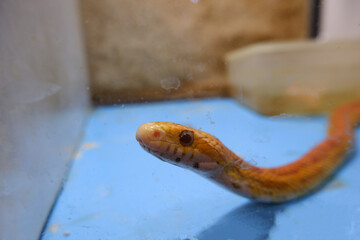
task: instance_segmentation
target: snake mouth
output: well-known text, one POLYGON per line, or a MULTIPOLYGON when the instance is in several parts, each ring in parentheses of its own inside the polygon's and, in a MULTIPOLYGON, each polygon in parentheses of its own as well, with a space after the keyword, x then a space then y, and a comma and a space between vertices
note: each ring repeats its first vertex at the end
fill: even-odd
POLYGON ((151 152, 150 148, 146 146, 146 145, 139 141, 140 146, 146 150, 147 152, 151 152))
POLYGON ((199 162, 195 161, 192 160, 193 154, 189 154, 190 158, 188 159, 184 158, 185 155, 181 157, 178 157, 174 155, 169 155, 169 153, 165 151, 166 152, 162 152, 154 149, 146 145, 143 141, 139 140, 138 140, 140 145, 144 150, 153 155, 162 161, 166 162, 179 167, 190 169, 199 173, 200 174, 208 174, 208 172, 212 172, 215 170, 219 170, 219 165, 215 162, 207 162, 203 161, 199 162))
POLYGON ((141 147, 147 151, 147 152, 157 156, 161 156, 161 157, 165 154, 161 153, 163 152, 157 151, 151 148, 145 144, 144 143, 141 139, 138 139, 138 141, 141 147))

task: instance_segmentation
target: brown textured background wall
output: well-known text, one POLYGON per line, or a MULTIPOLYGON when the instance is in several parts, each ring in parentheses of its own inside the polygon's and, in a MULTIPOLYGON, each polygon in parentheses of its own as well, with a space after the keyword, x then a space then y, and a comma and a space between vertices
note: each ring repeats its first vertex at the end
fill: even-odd
POLYGON ((93 99, 99 103, 114 103, 128 101, 155 100, 172 98, 226 95, 227 85, 223 55, 230 51, 257 42, 274 40, 297 39, 307 37, 309 2, 301 0, 286 1, 278 0, 261 0, 257 1, 249 0, 234 1, 200 0, 177 0, 173 1, 163 0, 144 1, 120 0, 81 0, 83 22, 90 68, 91 84, 93 99))

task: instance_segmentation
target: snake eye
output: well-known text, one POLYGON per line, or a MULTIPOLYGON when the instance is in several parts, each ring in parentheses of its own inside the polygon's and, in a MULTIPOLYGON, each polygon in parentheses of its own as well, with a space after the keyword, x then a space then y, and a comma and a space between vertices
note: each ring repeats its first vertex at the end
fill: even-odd
POLYGON ((180 143, 184 146, 189 146, 193 143, 194 139, 194 135, 192 131, 185 130, 180 133, 179 138, 180 143))

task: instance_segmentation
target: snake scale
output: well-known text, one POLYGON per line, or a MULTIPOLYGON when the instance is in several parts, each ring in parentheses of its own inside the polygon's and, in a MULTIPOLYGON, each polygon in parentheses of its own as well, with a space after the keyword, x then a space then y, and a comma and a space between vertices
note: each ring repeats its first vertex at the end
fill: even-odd
POLYGON ((297 160, 288 164, 279 167, 265 168, 254 166, 232 152, 215 137, 203 131, 170 122, 152 122, 141 125, 136 132, 136 139, 145 150, 162 160, 181 167, 188 168, 203 176, 219 183, 234 192, 248 198, 263 202, 283 202, 298 198, 314 191, 332 175, 345 160, 346 154, 351 150, 354 140, 354 129, 360 118, 360 101, 340 106, 330 113, 328 133, 326 138, 297 160))

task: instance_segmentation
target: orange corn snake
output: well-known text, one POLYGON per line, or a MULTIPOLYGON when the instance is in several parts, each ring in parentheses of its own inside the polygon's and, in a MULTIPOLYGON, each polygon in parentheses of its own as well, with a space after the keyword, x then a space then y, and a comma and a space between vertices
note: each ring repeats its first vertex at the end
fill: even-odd
POLYGON ((219 183, 237 194, 262 202, 283 202, 297 198, 311 192, 327 180, 339 167, 346 160, 345 156, 353 144, 354 138, 354 129, 360 118, 360 101, 340 106, 330 114, 328 133, 327 137, 304 155, 295 161, 279 167, 265 168, 254 166, 235 154, 225 146, 215 137, 205 132, 181 125, 169 122, 156 122, 141 124, 136 133, 136 139, 145 150, 162 160, 184 168, 188 168, 202 175, 219 183))

